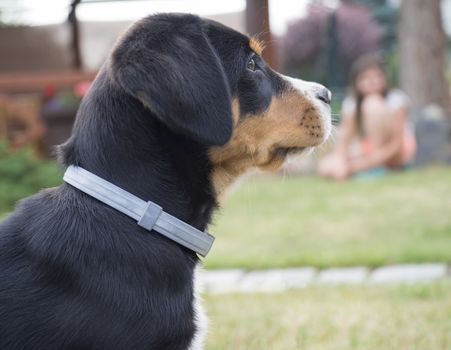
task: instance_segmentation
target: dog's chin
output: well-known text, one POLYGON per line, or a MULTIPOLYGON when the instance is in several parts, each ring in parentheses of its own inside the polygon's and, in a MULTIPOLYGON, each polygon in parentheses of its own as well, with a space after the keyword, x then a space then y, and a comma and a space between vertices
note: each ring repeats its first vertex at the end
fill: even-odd
POLYGON ((302 153, 306 148, 307 147, 276 147, 273 151, 273 153, 275 156, 287 158, 285 157, 292 155, 297 155, 302 153))
POLYGON ((293 158, 292 156, 301 155, 306 148, 307 147, 277 147, 272 150, 270 159, 266 163, 258 165, 261 170, 273 172, 279 170, 284 166, 288 159, 293 158))

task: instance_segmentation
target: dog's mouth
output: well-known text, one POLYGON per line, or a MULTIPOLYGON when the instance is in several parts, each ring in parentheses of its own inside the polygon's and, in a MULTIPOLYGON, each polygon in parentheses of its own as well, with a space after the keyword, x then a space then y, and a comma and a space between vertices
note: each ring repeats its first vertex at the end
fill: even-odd
POLYGON ((285 157, 289 155, 298 154, 305 150, 307 148, 305 147, 275 147, 273 151, 274 156, 279 156, 285 157))

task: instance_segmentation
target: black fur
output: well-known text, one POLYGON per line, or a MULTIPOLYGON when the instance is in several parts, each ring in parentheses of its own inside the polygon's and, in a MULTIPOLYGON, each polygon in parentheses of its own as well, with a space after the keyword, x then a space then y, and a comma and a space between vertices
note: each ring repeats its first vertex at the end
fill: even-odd
MULTIPOLYGON (((168 212, 202 230, 206 229, 217 201, 210 181, 212 168, 208 155, 209 146, 226 144, 232 133, 231 99, 238 98, 245 114, 265 109, 272 96, 282 90, 282 83, 259 57, 260 71, 248 72, 245 65, 251 54, 247 37, 217 23, 189 15, 156 15, 141 20, 126 33, 108 58, 81 104, 71 138, 60 149, 63 165, 79 165, 143 199, 155 201, 168 212)), ((158 234, 141 229, 135 221, 64 183, 57 188, 45 190, 22 201, 17 208, 0 226, 0 349, 187 349, 195 333, 193 301, 193 271, 199 260, 195 254, 158 234)))

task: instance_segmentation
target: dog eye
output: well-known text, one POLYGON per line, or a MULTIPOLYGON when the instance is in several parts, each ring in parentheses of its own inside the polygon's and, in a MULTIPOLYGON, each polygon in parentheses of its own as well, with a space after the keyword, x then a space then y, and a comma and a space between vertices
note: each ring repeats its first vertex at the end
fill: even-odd
POLYGON ((252 58, 248 61, 247 65, 247 69, 252 70, 250 71, 255 71, 256 69, 256 64, 254 59, 252 58))

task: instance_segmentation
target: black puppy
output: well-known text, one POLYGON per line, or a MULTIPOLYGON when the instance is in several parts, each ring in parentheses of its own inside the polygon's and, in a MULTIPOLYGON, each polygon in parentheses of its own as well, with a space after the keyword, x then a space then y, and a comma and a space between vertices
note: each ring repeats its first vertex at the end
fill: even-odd
MULTIPOLYGON (((140 198, 158 203, 167 212, 201 230, 206 228, 222 192, 234 179, 252 167, 275 170, 282 165, 287 154, 322 143, 330 134, 330 91, 319 85, 285 77, 271 70, 260 56, 261 48, 258 42, 220 24, 191 15, 166 14, 148 17, 136 23, 122 37, 105 63, 81 104, 71 138, 59 149, 63 164, 80 166, 140 198)), ((137 225, 135 221, 66 183, 56 188, 45 190, 20 202, 16 210, 0 225, 0 349, 202 349, 203 314, 196 302, 194 272, 199 260, 196 254, 154 231, 150 232, 137 225)))

